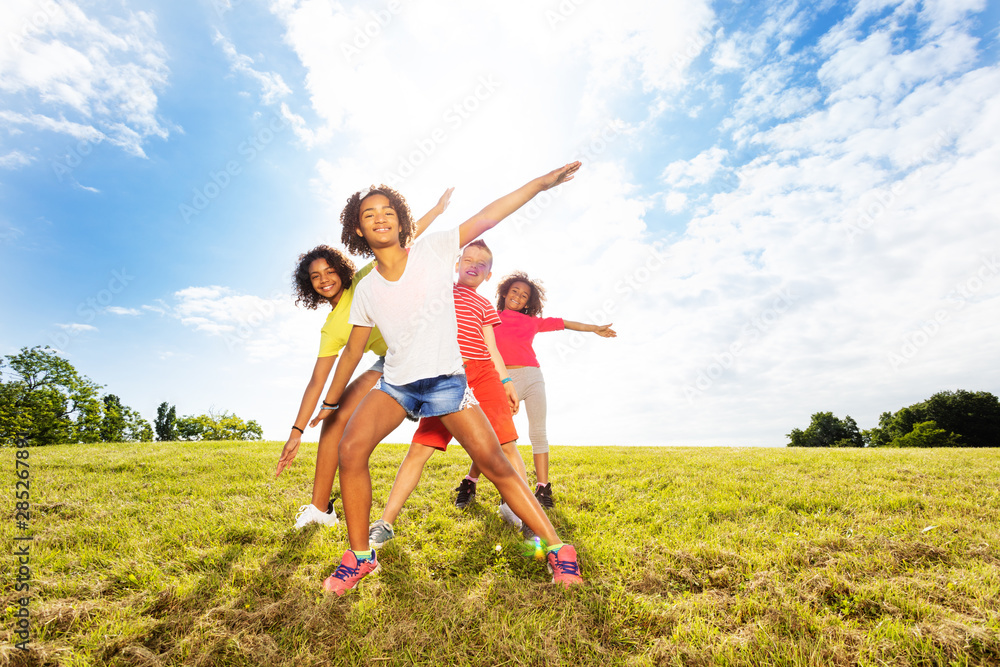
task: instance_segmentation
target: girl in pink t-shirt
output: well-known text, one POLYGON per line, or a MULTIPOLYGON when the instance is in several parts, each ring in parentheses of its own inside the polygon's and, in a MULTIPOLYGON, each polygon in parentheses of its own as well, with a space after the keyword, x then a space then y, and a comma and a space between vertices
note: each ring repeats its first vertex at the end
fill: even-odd
MULTIPOLYGON (((520 400, 524 402, 529 423, 529 436, 532 448, 536 479, 535 496, 543 507, 550 508, 554 506, 548 473, 549 461, 549 446, 546 434, 546 401, 544 381, 532 344, 536 333, 566 329, 594 333, 603 337, 616 337, 616 332, 610 328, 612 324, 600 325, 585 324, 558 318, 541 318, 545 292, 538 281, 533 281, 523 272, 509 273, 497 287, 497 307, 502 325, 494 329, 497 347, 507 368, 520 400)), ((475 482, 479 471, 473 467, 468 479, 475 482)))

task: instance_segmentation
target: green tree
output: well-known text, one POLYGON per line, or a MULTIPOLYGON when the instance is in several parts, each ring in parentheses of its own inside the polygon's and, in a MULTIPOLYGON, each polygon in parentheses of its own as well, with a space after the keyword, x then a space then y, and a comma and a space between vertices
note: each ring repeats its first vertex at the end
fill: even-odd
POLYGON ((935 421, 940 428, 958 435, 962 441, 960 446, 975 447, 1000 447, 1000 400, 990 392, 958 390, 938 392, 921 405, 927 421, 935 421))
POLYGON ((262 438, 262 429, 256 421, 252 420, 246 421, 233 414, 224 411, 219 414, 213 412, 196 416, 186 416, 176 419, 177 439, 185 441, 202 440, 258 440, 262 438))
POLYGON ((87 418, 92 415, 93 403, 96 399, 100 386, 78 373, 72 365, 47 346, 36 346, 32 348, 23 347, 17 355, 6 355, 0 363, 0 444, 11 444, 21 439, 34 446, 78 441, 77 423, 80 419, 89 428, 94 425, 87 418))
POLYGON ((938 392, 925 401, 901 409, 895 413, 882 413, 878 426, 864 432, 864 437, 870 446, 954 446, 983 447, 1000 446, 1000 400, 990 393, 960 390, 938 392), (928 441, 928 427, 924 426, 919 435, 906 439, 921 424, 926 424, 931 422, 947 436, 935 436, 936 445, 916 444, 928 441))
POLYGON ((797 447, 864 447, 864 441, 855 420, 849 416, 842 420, 834 416, 831 411, 812 414, 810 425, 804 430, 794 429, 786 436, 791 440, 788 446, 797 447))
POLYGON ((153 430, 150 424, 136 411, 126 406, 123 415, 125 423, 125 441, 132 442, 151 442, 153 439, 153 430))
POLYGON ((156 439, 160 441, 173 441, 178 439, 176 424, 177 420, 175 406, 170 405, 166 402, 162 402, 157 409, 157 416, 155 422, 156 439))
POLYGON ((103 398, 104 411, 100 429, 101 441, 106 442, 121 442, 125 441, 125 437, 126 421, 124 411, 125 409, 121 402, 119 397, 113 394, 107 394, 103 398))
POLYGON ((954 434, 938 427, 934 421, 916 423, 911 431, 894 439, 889 446, 898 447, 953 447, 962 446, 959 437, 954 434))

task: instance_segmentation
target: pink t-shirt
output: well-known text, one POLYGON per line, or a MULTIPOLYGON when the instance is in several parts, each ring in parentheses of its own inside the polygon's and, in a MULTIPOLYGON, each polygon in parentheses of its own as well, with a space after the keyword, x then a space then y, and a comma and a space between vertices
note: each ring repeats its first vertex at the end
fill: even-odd
POLYGON ((546 318, 529 316, 517 311, 503 310, 498 313, 503 326, 496 328, 494 332, 498 350, 506 365, 513 366, 526 366, 539 367, 538 362, 532 346, 534 336, 540 332, 563 330, 565 326, 562 318, 546 318))

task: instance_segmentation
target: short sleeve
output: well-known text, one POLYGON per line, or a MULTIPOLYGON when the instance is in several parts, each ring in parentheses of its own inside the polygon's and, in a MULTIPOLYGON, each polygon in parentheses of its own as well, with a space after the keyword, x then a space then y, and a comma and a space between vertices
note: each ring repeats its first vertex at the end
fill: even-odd
POLYGON ((539 318, 537 331, 540 332, 559 331, 565 329, 564 320, 561 318, 539 318))

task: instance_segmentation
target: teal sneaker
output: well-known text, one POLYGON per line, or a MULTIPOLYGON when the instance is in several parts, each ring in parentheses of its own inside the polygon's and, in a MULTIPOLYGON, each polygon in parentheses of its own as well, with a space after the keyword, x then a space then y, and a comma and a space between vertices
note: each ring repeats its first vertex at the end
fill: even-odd
POLYGON ((369 535, 369 540, 370 546, 374 549, 381 548, 387 542, 395 538, 392 525, 379 518, 370 528, 369 535))

